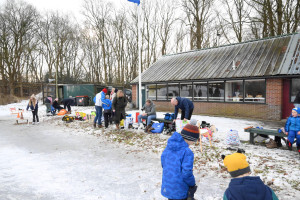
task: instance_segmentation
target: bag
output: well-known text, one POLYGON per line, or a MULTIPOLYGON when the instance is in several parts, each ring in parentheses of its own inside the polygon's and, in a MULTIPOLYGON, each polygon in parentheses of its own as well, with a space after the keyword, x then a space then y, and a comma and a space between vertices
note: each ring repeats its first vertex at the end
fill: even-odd
POLYGON ((188 125, 190 121, 188 119, 187 121, 181 120, 176 120, 175 124, 176 122, 176 132, 181 133, 181 132, 183 128, 187 123, 188 125))
POLYGON ((124 126, 124 120, 123 118, 120 122, 120 126, 124 126))
POLYGON ((69 123, 74 121, 74 117, 71 117, 67 115, 63 117, 62 120, 63 121, 67 121, 65 122, 69 123))
POLYGON ((175 114, 173 113, 165 113, 167 114, 163 114, 165 115, 164 119, 167 120, 174 120, 175 116, 175 114))
POLYGON ((227 132, 226 140, 226 144, 229 145, 237 145, 237 147, 240 143, 238 132, 239 131, 233 130, 229 130, 231 131, 227 132))
POLYGON ((130 124, 132 125, 133 123, 133 117, 129 116, 126 116, 125 122, 124 125, 125 129, 129 128, 130 124))
POLYGON ((150 131, 153 133, 162 133, 163 132, 164 124, 165 123, 153 123, 152 125, 152 129, 153 128, 155 129, 150 131))
POLYGON ((65 115, 67 112, 67 110, 63 109, 61 109, 58 113, 57 115, 65 115))

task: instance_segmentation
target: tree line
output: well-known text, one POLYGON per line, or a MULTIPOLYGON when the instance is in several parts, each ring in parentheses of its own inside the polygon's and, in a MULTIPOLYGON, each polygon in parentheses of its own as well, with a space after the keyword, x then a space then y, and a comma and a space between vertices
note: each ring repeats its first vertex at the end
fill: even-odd
MULTIPOLYGON (((0 8, 0 80, 4 93, 14 94, 15 88, 27 83, 41 83, 57 77, 59 83, 92 83, 128 85, 138 74, 138 13, 137 6, 125 0, 121 8, 115 8, 111 3, 104 0, 84 0, 82 6, 81 13, 83 17, 83 23, 79 23, 74 16, 62 14, 56 11, 43 13, 39 12, 35 7, 21 0, 7 0, 0 8)), ((141 0, 140 8, 141 12, 141 45, 142 71, 145 70, 161 56, 184 51, 212 47, 219 45, 227 44, 297 32, 299 28, 300 8, 300 0, 163 0, 141 0)))

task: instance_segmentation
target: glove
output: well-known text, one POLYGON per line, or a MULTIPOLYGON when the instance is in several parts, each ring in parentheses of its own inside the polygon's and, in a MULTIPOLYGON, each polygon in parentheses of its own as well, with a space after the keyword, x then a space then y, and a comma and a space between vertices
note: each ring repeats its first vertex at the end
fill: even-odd
POLYGON ((187 200, 194 200, 194 195, 197 189, 197 185, 193 185, 195 186, 189 187, 188 193, 188 197, 187 200))

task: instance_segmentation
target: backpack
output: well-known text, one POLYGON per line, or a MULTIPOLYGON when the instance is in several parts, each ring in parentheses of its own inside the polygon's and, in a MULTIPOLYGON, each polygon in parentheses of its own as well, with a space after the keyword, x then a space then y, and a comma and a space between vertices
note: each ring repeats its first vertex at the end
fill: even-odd
POLYGON ((167 120, 174 120, 175 116, 175 114, 173 113, 165 113, 167 114, 163 114, 165 115, 164 119, 167 120))
POLYGON ((74 117, 71 117, 67 115, 63 117, 62 120, 63 121, 65 121, 67 123, 73 122, 74 121, 74 117))
POLYGON ((240 143, 238 132, 237 130, 229 130, 231 131, 227 132, 226 140, 226 144, 229 145, 237 145, 237 147, 240 143))
POLYGON ((152 129, 153 128, 155 129, 150 131, 153 133, 162 133, 163 132, 164 124, 165 123, 153 123, 152 125, 152 129))

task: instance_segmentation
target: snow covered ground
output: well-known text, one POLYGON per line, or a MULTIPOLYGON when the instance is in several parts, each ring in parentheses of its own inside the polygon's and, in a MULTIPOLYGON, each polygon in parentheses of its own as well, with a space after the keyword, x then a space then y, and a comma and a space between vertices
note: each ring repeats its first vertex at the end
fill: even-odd
MULTIPOLYGON (((91 200, 98 199, 121 200, 134 199, 165 200, 160 194, 162 169, 160 163, 160 157, 169 136, 160 134, 153 134, 149 135, 137 130, 127 130, 115 131, 113 126, 107 129, 93 129, 91 122, 83 122, 77 121, 67 124, 61 120, 61 116, 47 117, 45 113, 46 107, 41 104, 39 109, 40 125, 14 125, 16 116, 10 114, 9 107, 26 108, 27 102, 23 101, 22 103, 0 106, 0 199, 26 199, 82 199, 91 200)), ((251 125, 267 128, 279 128, 280 124, 258 121, 218 117, 202 116, 198 115, 193 118, 213 124, 219 129, 213 139, 213 148, 210 148, 209 143, 205 143, 201 154, 199 146, 191 146, 195 156, 194 172, 198 187, 195 197, 199 200, 220 200, 231 178, 224 168, 220 155, 234 153, 228 149, 224 141, 227 133, 231 128, 239 131, 240 140, 249 141, 249 134, 244 132, 243 128, 251 125)), ((285 200, 300 199, 300 164, 298 152, 291 152, 283 149, 268 149, 261 145, 251 145, 247 143, 242 143, 241 148, 245 149, 253 176, 258 176, 273 189, 279 198, 285 200)), ((91 107, 73 107, 73 111, 82 111, 89 113, 95 108, 91 107)), ((25 118, 32 119, 30 111, 24 113, 25 118)), ((159 117, 163 117, 163 113, 158 113, 159 117)), ((137 111, 127 111, 133 114, 137 111)))

